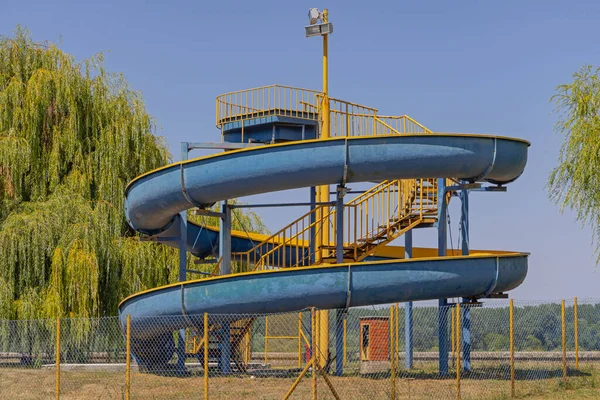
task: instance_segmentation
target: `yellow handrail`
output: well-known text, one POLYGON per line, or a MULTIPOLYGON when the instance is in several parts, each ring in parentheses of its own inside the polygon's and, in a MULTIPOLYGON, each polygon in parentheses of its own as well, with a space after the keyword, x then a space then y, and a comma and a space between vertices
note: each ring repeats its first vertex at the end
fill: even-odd
MULTIPOLYGON (((266 86, 220 94, 216 99, 216 126, 220 127, 229 122, 250 120, 267 116, 289 116, 321 122, 323 118, 322 113, 323 105, 322 101, 323 93, 314 90, 281 85, 270 85, 266 86)), ((329 101, 331 137, 348 136, 360 136, 384 134, 421 133, 431 133, 431 131, 413 119, 405 115, 399 116, 379 116, 376 108, 330 97, 329 101)))

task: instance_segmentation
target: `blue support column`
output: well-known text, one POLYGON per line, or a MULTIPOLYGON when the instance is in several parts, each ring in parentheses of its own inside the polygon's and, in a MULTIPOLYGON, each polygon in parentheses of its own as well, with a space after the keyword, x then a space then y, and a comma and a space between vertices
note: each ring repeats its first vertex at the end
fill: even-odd
POLYGON ((221 259, 220 270, 220 275, 231 274, 231 209, 228 207, 227 200, 221 201, 221 212, 223 216, 220 221, 219 240, 219 258, 221 259))
MULTIPOLYGON (((219 242, 219 258, 221 259, 220 270, 220 275, 231 274, 231 209, 228 207, 227 200, 221 201, 221 212, 223 215, 220 221, 219 242)), ((222 373, 226 375, 230 373, 231 354, 230 329, 230 322, 223 322, 221 330, 219 369, 222 373)))
MULTIPOLYGON (((447 298, 441 298, 438 303, 438 335, 439 357, 439 374, 443 376, 448 374, 448 350, 449 346, 448 329, 448 315, 447 298)), ((438 181, 438 220, 437 224, 438 232, 438 256, 442 257, 446 255, 447 245, 446 241, 447 233, 446 203, 445 196, 445 179, 441 178, 438 181)))
MULTIPOLYGON (((179 215, 179 239, 178 243, 179 257, 179 281, 182 282, 186 280, 187 258, 187 210, 181 212, 179 215)), ((177 371, 181 373, 185 372, 185 329, 180 329, 178 337, 178 343, 176 351, 177 353, 177 371)), ((189 150, 187 142, 181 142, 181 160, 184 161, 188 159, 188 152, 189 150)))
MULTIPOLYGON (((337 187, 336 208, 336 231, 335 235, 336 239, 336 262, 339 264, 344 262, 344 251, 343 247, 344 231, 344 203, 345 188, 340 185, 337 187)), ((343 332, 343 327, 345 310, 339 309, 336 312, 336 326, 335 330, 336 346, 336 376, 343 376, 343 341, 344 337, 343 332)))
POLYGON ((221 327, 220 344, 219 343, 220 351, 220 358, 218 364, 219 369, 222 374, 226 375, 230 374, 231 370, 231 345, 230 334, 231 330, 229 321, 221 323, 221 327))
MULTIPOLYGON (((411 301, 406 303, 405 304, 405 364, 407 369, 413 369, 413 302, 411 301)), ((405 258, 409 259, 413 257, 412 240, 412 230, 405 233, 405 258)))
MULTIPOLYGON (((463 369, 466 373, 471 370, 471 315, 469 307, 464 307, 462 314, 462 332, 461 336, 462 340, 463 358, 463 369)), ((468 190, 464 189, 460 193, 461 201, 461 216, 460 225, 462 241, 461 240, 462 255, 469 255, 469 207, 468 190)), ((469 300, 463 298, 463 302, 468 301, 469 300)))

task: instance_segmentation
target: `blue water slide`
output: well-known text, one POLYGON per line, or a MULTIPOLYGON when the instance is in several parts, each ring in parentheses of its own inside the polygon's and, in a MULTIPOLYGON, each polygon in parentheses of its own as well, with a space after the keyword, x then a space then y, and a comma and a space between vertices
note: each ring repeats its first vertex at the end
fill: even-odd
MULTIPOLYGON (((125 206, 127 221, 137 231, 155 237, 175 237, 179 229, 179 212, 192 207, 206 207, 222 200, 269 192, 322 185, 404 178, 456 178, 472 182, 510 183, 521 175, 526 165, 529 143, 519 139, 481 135, 428 134, 340 138, 291 142, 232 151, 172 164, 136 178, 127 188, 125 206)), ((199 322, 188 317, 193 314, 210 313, 265 313, 297 310, 312 306, 324 309, 454 297, 480 297, 513 289, 523 281, 527 273, 527 253, 376 261, 371 260, 353 264, 327 265, 259 272, 250 272, 185 282, 157 288, 128 297, 119 306, 121 321, 130 314, 136 357, 158 357, 153 348, 170 345, 170 332, 177 329, 198 326, 199 322), (146 317, 159 318, 152 323, 148 325, 146 317)), ((217 237, 214 230, 188 223, 188 249, 195 255, 204 256, 214 251, 217 237)), ((233 251, 248 250, 249 241, 234 240, 233 251)))

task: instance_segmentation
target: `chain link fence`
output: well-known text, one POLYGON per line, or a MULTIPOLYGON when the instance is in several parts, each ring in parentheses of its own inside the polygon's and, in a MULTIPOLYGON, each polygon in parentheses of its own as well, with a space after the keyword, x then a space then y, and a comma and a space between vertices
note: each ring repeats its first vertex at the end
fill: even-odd
POLYGON ((279 314, 213 314, 136 318, 113 318, 18 321, 0 320, 0 394, 5 398, 71 398, 126 399, 130 398, 295 399, 317 398, 322 399, 468 399, 541 397, 552 392, 564 391, 566 398, 574 387, 594 387, 600 365, 600 300, 548 302, 527 302, 496 299, 477 303, 449 299, 449 303, 441 305, 429 302, 336 310, 311 309, 279 314))

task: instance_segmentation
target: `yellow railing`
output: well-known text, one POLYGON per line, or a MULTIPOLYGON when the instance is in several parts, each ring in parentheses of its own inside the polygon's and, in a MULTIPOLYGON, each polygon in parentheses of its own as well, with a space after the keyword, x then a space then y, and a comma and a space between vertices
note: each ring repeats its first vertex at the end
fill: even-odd
POLYGON ((328 205, 320 205, 308 212, 269 237, 246 252, 232 253, 232 263, 238 263, 241 265, 252 266, 254 270, 263 270, 270 266, 289 267, 286 263, 288 254, 295 257, 294 266, 307 266, 312 264, 311 259, 312 252, 309 249, 310 239, 313 235, 321 226, 321 222, 317 220, 317 215, 322 211, 326 219, 331 212, 328 205))
POLYGON ((297 335, 269 335, 269 317, 265 316, 264 350, 264 365, 268 365, 269 344, 269 340, 291 340, 297 342, 297 367, 302 367, 302 344, 305 344, 306 346, 310 346, 310 342, 306 336, 303 332, 302 321, 302 311, 298 315, 297 331, 297 335))
MULTIPOLYGON (((344 207, 343 245, 345 261, 358 261, 369 255, 376 247, 388 243, 426 219, 434 218, 437 212, 437 182, 434 178, 384 181, 351 200, 344 207)), ((311 265, 320 262, 333 262, 337 227, 336 210, 327 205, 321 205, 308 212, 248 251, 232 254, 232 261, 252 266, 254 270, 263 270, 269 268, 291 268, 311 265), (328 237, 315 234, 326 224, 330 226, 328 237), (319 242, 310 243, 313 237, 320 238, 319 242), (324 215, 320 220, 318 215, 324 215)))
MULTIPOLYGON (((403 134, 428 134, 433 132, 424 126, 407 115, 401 116, 377 116, 381 126, 403 134)), ((391 130, 388 134, 394 134, 391 130)))
MULTIPOLYGON (((222 94, 216 98, 216 123, 219 128, 229 122, 239 122, 269 116, 289 116, 322 122, 321 111, 323 107, 323 93, 313 90, 277 85, 267 86, 222 94)), ((334 98, 329 98, 330 122, 330 137, 431 133, 428 129, 408 116, 378 116, 378 109, 334 98)))
POLYGON ((321 93, 313 90, 277 85, 268 86, 226 93, 216 97, 216 123, 218 127, 227 122, 248 120, 272 115, 295 116, 318 120, 319 100, 317 95, 321 93))

